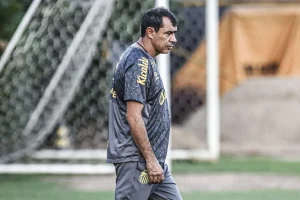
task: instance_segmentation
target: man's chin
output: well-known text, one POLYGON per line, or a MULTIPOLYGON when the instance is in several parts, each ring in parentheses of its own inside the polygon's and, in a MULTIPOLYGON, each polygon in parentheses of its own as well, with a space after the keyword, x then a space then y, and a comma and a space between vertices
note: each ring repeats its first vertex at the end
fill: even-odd
POLYGON ((168 49, 163 51, 162 50, 161 54, 167 54, 171 51, 168 49))

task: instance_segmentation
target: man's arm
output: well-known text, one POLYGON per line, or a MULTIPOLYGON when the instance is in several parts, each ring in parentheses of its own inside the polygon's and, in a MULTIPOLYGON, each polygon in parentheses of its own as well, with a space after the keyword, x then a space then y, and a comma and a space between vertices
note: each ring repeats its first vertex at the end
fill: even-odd
POLYGON ((146 164, 150 181, 150 183, 154 183, 154 184, 162 182, 164 179, 164 172, 162 168, 158 162, 152 149, 147 133, 143 119, 141 113, 144 106, 143 104, 135 101, 127 101, 127 118, 130 128, 133 139, 136 144, 141 152, 146 161, 146 164))

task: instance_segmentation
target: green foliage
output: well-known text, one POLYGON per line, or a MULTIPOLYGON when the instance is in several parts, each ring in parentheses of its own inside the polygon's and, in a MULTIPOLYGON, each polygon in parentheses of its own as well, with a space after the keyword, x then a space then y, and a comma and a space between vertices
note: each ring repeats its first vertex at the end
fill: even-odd
POLYGON ((10 39, 21 20, 29 6, 31 2, 31 0, 1 0, 0 3, 0 39, 3 40, 8 40, 10 39))

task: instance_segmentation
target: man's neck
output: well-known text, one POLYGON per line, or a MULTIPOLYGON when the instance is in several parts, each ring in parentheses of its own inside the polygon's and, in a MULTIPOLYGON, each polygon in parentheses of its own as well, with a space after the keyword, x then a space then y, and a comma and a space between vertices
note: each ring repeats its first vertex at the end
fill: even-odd
POLYGON ((152 45, 150 40, 147 38, 139 38, 139 40, 137 41, 142 47, 150 56, 155 57, 158 55, 152 45))

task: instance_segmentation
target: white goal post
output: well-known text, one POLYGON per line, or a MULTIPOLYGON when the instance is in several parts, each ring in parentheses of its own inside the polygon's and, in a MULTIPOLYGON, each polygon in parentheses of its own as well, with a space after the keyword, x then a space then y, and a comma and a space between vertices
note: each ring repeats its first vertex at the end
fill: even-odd
MULTIPOLYGON (((220 151, 220 119, 219 81, 218 40, 218 12, 218 0, 206 0, 206 28, 207 58, 206 70, 207 74, 206 103, 207 118, 206 116, 207 130, 207 149, 197 149, 193 150, 175 149, 171 150, 171 144, 169 147, 169 153, 167 158, 167 162, 171 168, 172 164, 171 160, 201 160, 214 161, 219 159, 220 151)), ((113 165, 107 164, 0 164, 0 173, 10 173, 65 174, 114 174, 114 169, 113 165)), ((46 150, 35 151, 32 155, 33 159, 64 160, 106 160, 106 150, 101 149, 97 150, 46 150)), ((8 46, 7 53, 3 53, 7 56, 1 57, 0 64, 0 71, 8 58, 16 42, 15 40, 22 35, 22 29, 25 29, 26 25, 30 19, 34 11, 38 6, 40 0, 35 0, 25 16, 15 35, 16 39, 12 40, 8 46)), ((170 100, 170 55, 160 55, 157 60, 157 64, 161 73, 161 75, 165 85, 168 97, 170 100)), ((156 6, 164 6, 168 8, 169 2, 168 0, 156 0, 156 6)))
MULTIPOLYGON (((219 4, 218 0, 206 0, 206 28, 207 56, 206 70, 207 74, 206 103, 206 107, 207 139, 208 149, 183 150, 177 149, 171 151, 167 158, 167 162, 169 163, 173 160, 203 160, 214 161, 219 159, 220 149, 220 113, 219 80, 219 65, 218 56, 219 52, 218 45, 218 36, 219 14, 219 4)), ((170 99, 170 55, 159 55, 157 60, 157 64, 159 69, 166 88, 168 99, 170 99)), ((156 6, 163 6, 169 8, 169 0, 156 0, 156 6)), ((169 107, 171 102, 169 100, 169 107)), ((171 144, 170 147, 171 150, 171 144)))

